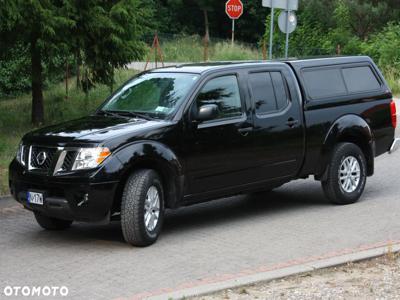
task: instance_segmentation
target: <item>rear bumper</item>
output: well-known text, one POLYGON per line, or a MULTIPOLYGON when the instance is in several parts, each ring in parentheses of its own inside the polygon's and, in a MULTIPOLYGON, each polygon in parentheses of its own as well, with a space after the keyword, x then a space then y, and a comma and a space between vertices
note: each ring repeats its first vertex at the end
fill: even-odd
POLYGON ((13 161, 10 166, 10 177, 9 182, 11 195, 26 208, 32 211, 38 211, 48 216, 62 219, 89 222, 97 222, 102 221, 109 216, 119 181, 97 182, 92 182, 90 178, 86 177, 66 178, 60 178, 49 176, 40 176, 28 173, 18 162, 13 161), (27 200, 27 191, 41 192, 44 196, 44 205, 29 204, 27 200))
POLYGON ((389 154, 390 154, 396 151, 400 146, 400 138, 396 138, 396 140, 395 138, 389 150, 389 154))

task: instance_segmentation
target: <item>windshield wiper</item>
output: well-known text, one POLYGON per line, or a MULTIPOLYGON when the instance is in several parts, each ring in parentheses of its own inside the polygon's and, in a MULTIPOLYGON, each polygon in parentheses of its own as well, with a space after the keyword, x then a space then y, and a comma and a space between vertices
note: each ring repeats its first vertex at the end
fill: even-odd
POLYGON ((117 112, 121 114, 121 115, 133 117, 140 118, 147 120, 151 120, 154 119, 154 118, 146 114, 141 113, 137 112, 123 111, 119 111, 117 112))
POLYGON ((122 118, 129 119, 133 117, 134 118, 141 118, 146 120, 150 120, 154 119, 154 118, 146 114, 138 113, 140 112, 121 111, 102 110, 100 110, 101 113, 112 116, 122 118))
POLYGON ((99 110, 98 113, 103 113, 101 114, 106 115, 113 116, 119 118, 129 119, 128 117, 117 113, 112 111, 103 110, 99 110))

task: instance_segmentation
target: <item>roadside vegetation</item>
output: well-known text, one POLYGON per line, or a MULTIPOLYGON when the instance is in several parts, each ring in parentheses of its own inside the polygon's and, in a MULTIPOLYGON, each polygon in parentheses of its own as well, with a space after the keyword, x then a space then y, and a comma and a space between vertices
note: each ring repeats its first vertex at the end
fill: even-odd
POLYGON ((350 262, 340 266, 317 270, 267 282, 260 282, 252 285, 226 290, 203 296, 187 298, 193 300, 216 300, 221 299, 240 300, 263 299, 274 299, 278 300, 293 299, 398 299, 398 292, 400 288, 400 260, 399 253, 390 252, 381 257, 354 263, 350 262))
MULTIPOLYGON (((168 37, 161 36, 160 39, 161 47, 163 52, 164 60, 170 62, 204 62, 204 40, 198 35, 179 35, 172 38, 174 39, 168 39, 168 37)), ((210 61, 221 61, 244 60, 259 60, 263 59, 262 53, 257 44, 253 44, 241 42, 237 42, 232 45, 230 41, 222 39, 215 39, 210 40, 208 47, 208 57, 210 61)))

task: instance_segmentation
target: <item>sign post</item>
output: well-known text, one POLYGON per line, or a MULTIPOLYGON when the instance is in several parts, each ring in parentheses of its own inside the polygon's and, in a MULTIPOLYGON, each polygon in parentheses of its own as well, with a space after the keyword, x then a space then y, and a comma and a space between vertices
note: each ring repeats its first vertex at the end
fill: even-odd
POLYGON ((289 40, 289 34, 293 32, 295 29, 297 25, 297 18, 295 12, 289 10, 287 11, 282 11, 279 17, 278 22, 279 27, 282 32, 286 34, 285 54, 285 58, 289 57, 288 56, 289 40))
POLYGON ((271 7, 271 16, 270 33, 269 54, 269 58, 272 59, 273 42, 274 20, 274 9, 281 9, 285 10, 281 14, 279 18, 279 26, 282 32, 286 33, 286 38, 285 57, 287 58, 288 54, 289 36, 290 33, 293 32, 297 24, 297 20, 296 16, 293 11, 296 11, 298 8, 298 0, 262 0, 262 7, 271 7), (283 20, 284 24, 281 26, 283 15, 287 17, 283 20))
POLYGON ((286 21, 286 31, 285 48, 285 58, 289 57, 288 56, 289 40, 289 33, 288 29, 289 23, 289 14, 290 16, 289 3, 290 1, 288 0, 286 12, 287 12, 286 21))
POLYGON ((232 21, 232 45, 234 44, 235 34, 235 20, 240 18, 243 13, 243 3, 239 0, 228 0, 225 5, 225 11, 228 16, 232 21))
POLYGON ((273 45, 273 41, 274 23, 274 11, 273 0, 271 0, 271 12, 270 33, 269 50, 269 59, 272 60, 273 45))

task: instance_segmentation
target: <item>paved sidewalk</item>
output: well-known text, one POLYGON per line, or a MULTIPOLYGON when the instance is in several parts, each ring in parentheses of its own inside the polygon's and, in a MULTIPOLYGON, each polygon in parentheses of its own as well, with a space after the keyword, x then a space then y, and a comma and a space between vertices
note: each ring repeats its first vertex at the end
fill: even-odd
POLYGON ((5 208, 12 206, 18 205, 19 206, 23 206, 18 203, 9 195, 1 196, 0 197, 0 209, 5 208))
POLYGON ((48 232, 39 228, 30 212, 20 208, 16 202, 9 201, 12 209, 7 211, 4 207, 0 210, 0 273, 0 294, 6 285, 65 285, 70 289, 70 299, 111 299, 115 298, 132 299, 172 291, 218 279, 226 279, 254 270, 259 270, 282 266, 312 257, 317 257, 374 244, 385 243, 389 240, 400 240, 400 212, 398 167, 400 163, 400 152, 377 158, 375 176, 368 179, 367 188, 361 202, 348 206, 334 206, 325 201, 319 184, 311 180, 300 180, 284 186, 269 194, 261 197, 238 196, 168 212, 163 233, 157 244, 147 248, 135 248, 125 245, 118 222, 108 226, 77 223, 69 230, 62 232, 48 232))

